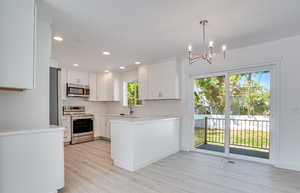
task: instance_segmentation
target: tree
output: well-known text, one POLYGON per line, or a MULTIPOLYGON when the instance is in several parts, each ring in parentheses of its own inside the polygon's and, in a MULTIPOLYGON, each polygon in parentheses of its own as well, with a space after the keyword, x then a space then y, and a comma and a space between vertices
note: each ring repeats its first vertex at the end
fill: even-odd
POLYGON ((196 112, 200 114, 222 114, 224 113, 225 103, 225 77, 223 76, 217 76, 219 77, 204 78, 195 80, 195 87, 199 89, 194 91, 196 112))
MULTIPOLYGON (((253 75, 259 75, 259 73, 269 73, 267 72, 258 72, 257 74, 253 73, 231 75, 230 78, 231 109, 233 115, 267 115, 269 112, 270 92, 269 88, 265 88, 257 79, 253 78, 253 75)), ((199 114, 224 114, 225 102, 225 76, 219 76, 215 77, 203 78, 195 80, 194 98, 195 104, 195 112, 199 114)))

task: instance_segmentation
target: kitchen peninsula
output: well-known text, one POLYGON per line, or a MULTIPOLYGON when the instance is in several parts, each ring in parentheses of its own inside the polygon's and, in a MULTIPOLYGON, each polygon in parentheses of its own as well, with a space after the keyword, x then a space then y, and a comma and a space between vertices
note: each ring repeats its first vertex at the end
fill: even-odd
POLYGON ((141 117, 129 116, 129 117, 111 120, 111 155, 115 165, 122 168, 133 172, 152 163, 164 158, 179 151, 179 139, 180 117, 141 117))

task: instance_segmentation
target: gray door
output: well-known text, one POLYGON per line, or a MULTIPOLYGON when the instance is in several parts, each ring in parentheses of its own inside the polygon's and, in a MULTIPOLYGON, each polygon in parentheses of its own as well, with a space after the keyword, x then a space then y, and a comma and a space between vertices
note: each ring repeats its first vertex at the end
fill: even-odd
POLYGON ((50 91, 49 93, 50 111, 49 115, 50 125, 57 125, 59 124, 58 113, 58 73, 59 69, 50 67, 50 76, 49 87, 50 91))

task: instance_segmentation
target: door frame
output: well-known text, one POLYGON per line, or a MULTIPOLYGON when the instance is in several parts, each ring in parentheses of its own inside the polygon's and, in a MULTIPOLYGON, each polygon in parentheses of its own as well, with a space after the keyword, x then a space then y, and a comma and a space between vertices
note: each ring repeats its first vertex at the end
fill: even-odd
MULTIPOLYGON (((230 109, 230 99, 228 94, 229 92, 229 75, 234 74, 264 71, 270 71, 270 104, 271 111, 270 122, 271 120, 270 129, 270 149, 269 151, 270 155, 269 159, 265 159, 235 154, 229 153, 229 144, 225 144, 229 142, 229 130, 227 129, 228 134, 224 134, 226 138, 224 146, 225 152, 223 153, 200 149, 196 149, 193 144, 192 151, 213 155, 219 156, 231 159, 239 159, 264 163, 275 165, 278 159, 279 143, 279 129, 280 121, 279 117, 280 107, 279 103, 280 99, 280 78, 279 74, 280 70, 280 62, 270 62, 266 63, 253 65, 235 66, 227 67, 223 69, 213 72, 201 73, 197 75, 190 76, 190 82, 194 89, 194 81, 195 79, 211 77, 216 76, 220 76, 225 75, 225 82, 228 82, 225 85, 225 91, 226 95, 225 104, 225 117, 230 109)), ((192 105, 194 108, 194 98, 193 89, 192 90, 192 105)), ((192 122, 193 130, 193 141, 194 139, 194 116, 192 122)), ((193 110, 193 114, 194 115, 194 109, 193 110)))

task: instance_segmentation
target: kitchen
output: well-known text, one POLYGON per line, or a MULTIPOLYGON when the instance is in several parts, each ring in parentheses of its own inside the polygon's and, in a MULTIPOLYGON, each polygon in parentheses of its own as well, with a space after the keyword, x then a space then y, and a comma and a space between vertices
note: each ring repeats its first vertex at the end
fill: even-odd
MULTIPOLYGON (((156 106, 160 106, 160 102, 169 103, 174 105, 173 109, 169 109, 169 112, 161 112, 160 116, 172 116, 176 115, 176 108, 180 108, 179 83, 180 72, 176 68, 176 61, 174 60, 163 64, 155 64, 150 72, 149 65, 142 65, 130 71, 104 72, 99 73, 70 70, 63 68, 58 73, 60 77, 59 111, 66 106, 85 106, 87 113, 93 113, 95 117, 95 122, 94 137, 110 138, 109 119, 118 116, 121 114, 129 114, 129 108, 124 99, 126 90, 123 86, 125 82, 133 81, 137 81, 139 86, 138 91, 143 102, 143 105, 134 105, 134 116, 150 116, 157 113, 152 111, 155 111, 157 107, 150 109, 147 107, 156 106), (161 65, 165 65, 171 69, 175 69, 173 72, 171 70, 161 71, 159 67, 161 65), (166 75, 170 75, 167 80, 157 79, 156 77, 160 76, 167 77, 166 75), (72 95, 71 91, 75 92, 78 91, 81 95, 72 95), (84 96, 84 90, 86 90, 90 93, 84 96), (147 95, 148 92, 157 94, 147 95), (173 81, 173 85, 169 84, 173 81), (78 88, 74 88, 76 85, 78 88)), ((66 127, 68 126, 66 133, 66 142, 71 142, 69 118, 64 116, 63 112, 60 112, 61 123, 66 127)))
MULTIPOLYGON (((123 69, 112 72, 87 72, 74 69, 60 68, 60 69, 51 67, 54 74, 54 80, 50 79, 50 85, 53 81, 58 83, 56 90, 60 91, 56 93, 58 99, 52 109, 59 114, 53 116, 55 120, 49 119, 54 124, 62 125, 65 129, 64 141, 66 145, 92 141, 96 139, 111 141, 112 122, 119 120, 144 121, 155 121, 162 120, 167 121, 176 120, 177 124, 175 134, 176 132, 174 143, 170 144, 164 151, 160 150, 154 157, 148 159, 148 164, 164 156, 164 152, 168 155, 179 151, 179 121, 180 117, 177 111, 170 111, 163 114, 158 114, 154 112, 147 112, 149 106, 159 105, 159 103, 168 101, 173 108, 178 108, 180 104, 179 80, 180 76, 180 70, 175 60, 165 62, 152 65, 137 65, 135 68, 131 67, 130 71, 123 69), (127 83, 136 81, 137 86, 133 92, 141 98, 134 98, 134 102, 129 104, 128 100, 127 83), (158 77, 168 77, 168 79, 160 79, 158 82, 158 77), (140 99, 140 104, 135 103, 140 99), (161 66, 165 67, 163 72, 161 66)), ((120 150, 119 146, 113 153, 120 150)), ((51 92, 50 96, 55 97, 51 92)), ((165 137, 162 141, 168 140, 165 137)), ((126 139, 130 141, 133 139, 126 139)))
POLYGON ((1 0, 0 5, 1 18, 0 62, 0 193, 84 193, 88 192, 123 193, 141 192, 146 193, 181 193, 214 192, 218 193, 287 192, 295 193, 300 191, 300 155, 298 147, 299 129, 299 75, 298 52, 300 43, 299 12, 300 2, 290 0, 283 4, 279 1, 265 2, 258 1, 244 2, 194 1, 190 4, 183 1, 122 1, 22 0, 1 0), (268 156, 255 157, 254 151, 268 156), (243 20, 252 17, 251 24, 243 20), (263 119, 250 120, 254 117, 263 119))

